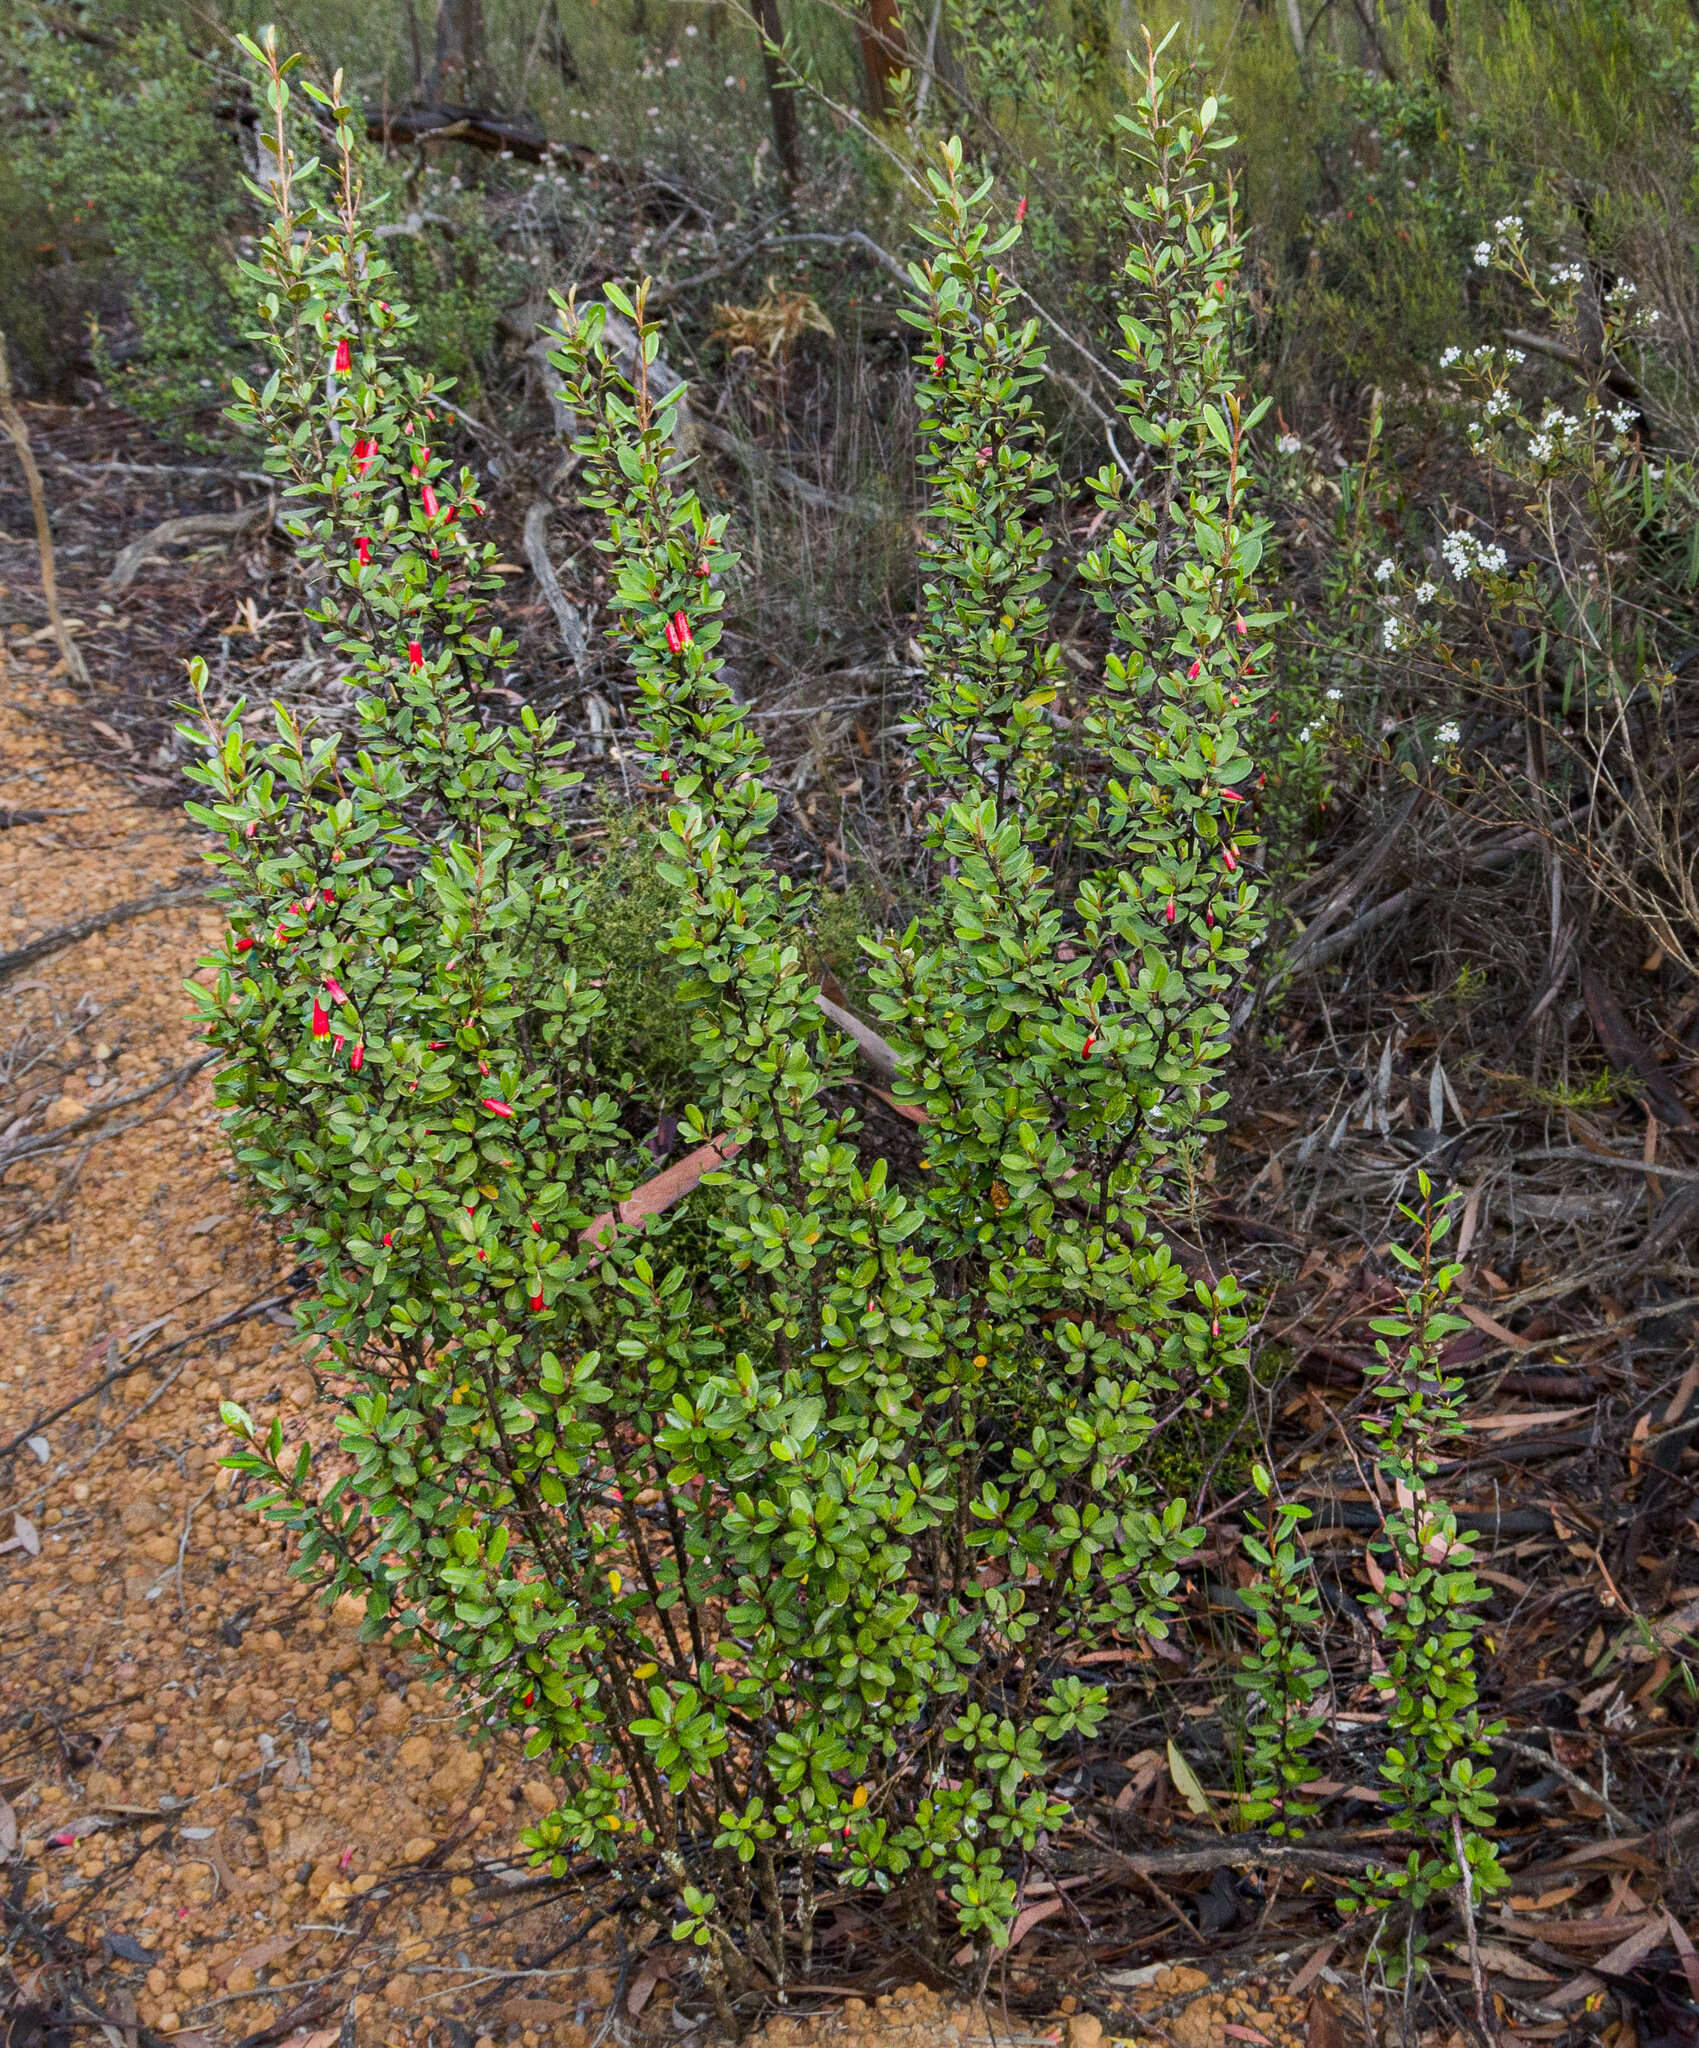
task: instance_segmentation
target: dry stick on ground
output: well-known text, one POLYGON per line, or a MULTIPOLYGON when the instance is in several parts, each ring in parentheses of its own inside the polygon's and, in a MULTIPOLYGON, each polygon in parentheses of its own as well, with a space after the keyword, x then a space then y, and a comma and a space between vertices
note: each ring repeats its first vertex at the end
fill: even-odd
POLYGON ((54 548, 41 475, 34 457, 27 428, 14 400, 4 333, 0 331, 0 419, 14 445, 24 473, 36 528, 43 595, 54 639, 73 679, 81 685, 88 682, 86 667, 67 630, 59 606, 54 548))
POLYGON ((146 560, 159 554, 168 545, 194 539, 236 538, 258 523, 269 523, 273 504, 268 497, 231 512, 182 515, 166 520, 120 551, 103 586, 110 593, 121 592, 129 586, 146 560))
POLYGON ((581 679, 584 675, 588 645, 588 634, 583 616, 566 596, 548 552, 547 531, 551 508, 547 500, 540 498, 533 503, 526 514, 523 530, 523 547, 534 576, 556 620, 563 642, 581 679))
POLYGON ((26 1217, 0 1234, 0 1251, 5 1250, 54 1216, 71 1192, 85 1167, 96 1141, 91 1139, 48 1197, 26 1217))
POLYGON ((170 1071, 149 1085, 94 1108, 57 1130, 21 1140, 14 1146, 0 1153, 0 1176, 17 1162, 62 1148, 67 1141, 120 1108, 148 1098, 173 1085, 182 1085, 207 1066, 215 1056, 205 1054, 170 1071))
POLYGON ((0 982, 53 953, 77 943, 113 925, 157 910, 205 900, 209 892, 203 885, 156 891, 147 897, 127 901, 112 908, 56 928, 10 952, 0 955, 0 982))
POLYGON ((288 1294, 274 1294, 257 1298, 157 1350, 124 1357, 98 1381, 56 1409, 34 1419, 21 1433, 0 1447, 0 1459, 15 1454, 32 1435, 36 1435, 119 1381, 146 1367, 153 1366, 198 1341, 248 1319, 253 1318, 291 1299, 288 1294))

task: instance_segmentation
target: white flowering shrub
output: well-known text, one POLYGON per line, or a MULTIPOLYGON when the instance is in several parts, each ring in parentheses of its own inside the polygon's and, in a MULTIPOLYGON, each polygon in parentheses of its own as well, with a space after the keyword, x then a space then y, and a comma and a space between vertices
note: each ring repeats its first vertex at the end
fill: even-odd
MULTIPOLYGON (((1564 855, 1577 882, 1638 924, 1655 947, 1691 966, 1699 963, 1699 846, 1685 761, 1694 740, 1682 677, 1699 633, 1699 550, 1695 550, 1695 471, 1679 386, 1666 371, 1661 319, 1628 282, 1605 290, 1581 262, 1540 260, 1520 215, 1501 216, 1474 259, 1518 292, 1526 325, 1515 345, 1448 346, 1438 358, 1439 402, 1458 429, 1467 461, 1466 488, 1406 527, 1406 544, 1363 565, 1360 616, 1368 621, 1378 689, 1395 698, 1413 692, 1412 715, 1396 721, 1417 773, 1433 768, 1451 797, 1533 825, 1564 855), (1483 747, 1479 735, 1512 735, 1483 747)), ((1379 491, 1372 459, 1353 480, 1372 497, 1379 491)))

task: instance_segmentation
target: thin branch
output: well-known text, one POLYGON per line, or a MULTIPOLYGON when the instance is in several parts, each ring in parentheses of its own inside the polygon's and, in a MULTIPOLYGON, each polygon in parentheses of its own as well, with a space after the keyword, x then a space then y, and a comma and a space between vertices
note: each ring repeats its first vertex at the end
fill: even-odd
POLYGON ((0 420, 12 441, 24 474, 36 529, 43 595, 53 636, 70 675, 79 685, 88 683, 87 668, 69 633, 59 607, 55 553, 43 484, 26 425, 14 399, 4 332, 0 332, 0 420))

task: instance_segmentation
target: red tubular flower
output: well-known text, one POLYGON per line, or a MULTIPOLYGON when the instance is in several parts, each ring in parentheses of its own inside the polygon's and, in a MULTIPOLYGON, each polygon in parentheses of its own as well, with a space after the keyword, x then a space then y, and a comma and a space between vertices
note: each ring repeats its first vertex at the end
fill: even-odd
POLYGON ((328 1012, 320 999, 315 995, 312 1012, 311 1028, 314 1039, 322 1039, 329 1035, 330 1026, 328 1012))
POLYGON ((1094 1033, 1087 1036, 1082 1047, 1081 1058, 1089 1058, 1097 1042, 1097 1037, 1094 1033))
POLYGON ((515 1113, 511 1105, 497 1098, 483 1098, 481 1105, 491 1114, 504 1118, 511 1118, 515 1113))
POLYGON ((1188 680, 1196 680, 1201 674, 1201 661, 1195 659, 1190 665, 1187 671, 1188 680))
POLYGON ((670 620, 665 624, 664 635, 668 649, 675 654, 681 652, 683 643, 679 636, 675 622, 670 620))
POLYGON ((432 486, 428 481, 422 485, 420 496, 421 507, 428 520, 436 518, 439 508, 438 499, 432 486))
POLYGON ((1238 865, 1237 855, 1232 847, 1228 846, 1223 849, 1223 862, 1226 869, 1229 873, 1235 872, 1238 865))
POLYGON ((421 643, 415 639, 408 643, 408 656, 410 668, 415 671, 421 669, 425 663, 421 643))
POLYGON ((662 784, 669 784, 672 777, 672 772, 669 766, 663 766, 659 772, 659 779, 662 784))
POLYGON ((672 624, 678 636, 680 647, 687 647, 693 644, 693 636, 687 615, 680 609, 673 616, 672 624))
POLYGON ((235 942, 234 950, 239 954, 244 953, 252 949, 255 943, 254 939, 250 936, 244 936, 235 942))
POLYGON ((390 1248, 393 1244, 393 1233, 384 1233, 382 1240, 382 1244, 384 1248, 390 1248))
POLYGON ((1239 637, 1246 637, 1248 630, 1247 625, 1242 618, 1235 619, 1235 631, 1239 637))
POLYGON ((332 1050, 333 1056, 339 1056, 345 1042, 343 1034, 335 1034, 332 1043, 332 1050))
POLYGON ((324 979, 324 985, 331 1000, 339 1004, 348 1002, 346 993, 334 974, 325 974, 324 979))
POLYGON ((530 1688, 523 1697, 521 1704, 527 1708, 531 1707, 534 1703, 535 1699, 535 1688, 530 1688))
POLYGON ((935 374, 942 375, 946 366, 946 356, 941 352, 935 356, 933 367, 935 374))
POLYGON ((544 1298, 540 1286, 538 1291, 529 1297, 529 1305, 533 1311, 540 1311, 544 1304, 544 1298))
POLYGON ((1165 922, 1171 925, 1176 921, 1176 904, 1174 899, 1170 898, 1167 904, 1165 915, 1165 922))
POLYGON ((347 374, 351 367, 351 358, 349 342, 345 337, 337 342, 333 366, 336 374, 347 374))
POLYGON ((371 543, 369 537, 361 536, 356 543, 356 553, 361 566, 369 566, 371 561, 371 543))
POLYGON ((355 440, 353 448, 353 459, 356 475, 363 477, 375 458, 377 451, 377 445, 374 439, 361 437, 355 440))
POLYGON ((364 1058, 364 1045, 362 1041, 356 1043, 350 1054, 350 1068, 352 1072, 357 1073, 363 1068, 364 1058))
POLYGON ((1233 788, 1224 786, 1221 793, 1224 800, 1233 803, 1242 803, 1246 800, 1244 796, 1233 788))

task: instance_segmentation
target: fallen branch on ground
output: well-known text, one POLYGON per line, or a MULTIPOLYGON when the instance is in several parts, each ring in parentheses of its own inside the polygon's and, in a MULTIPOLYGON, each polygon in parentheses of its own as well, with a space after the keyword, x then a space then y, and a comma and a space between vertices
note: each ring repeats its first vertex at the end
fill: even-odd
POLYGON ((144 562, 172 544, 197 539, 236 538, 257 524, 271 522, 272 500, 265 498, 231 512, 186 514, 168 519, 120 551, 103 586, 110 593, 122 592, 133 582, 144 562))
POLYGON ((112 926, 157 910, 205 900, 209 892, 204 886, 160 890, 145 898, 134 899, 52 930, 14 950, 0 955, 0 983, 5 981, 25 967, 112 926))
POLYGON ((526 514, 523 529, 523 544, 527 559, 544 597, 555 617, 565 647, 581 678, 584 674, 588 643, 587 627, 583 615, 565 594, 548 552, 547 529, 551 508, 547 500, 540 498, 533 503, 526 514))

